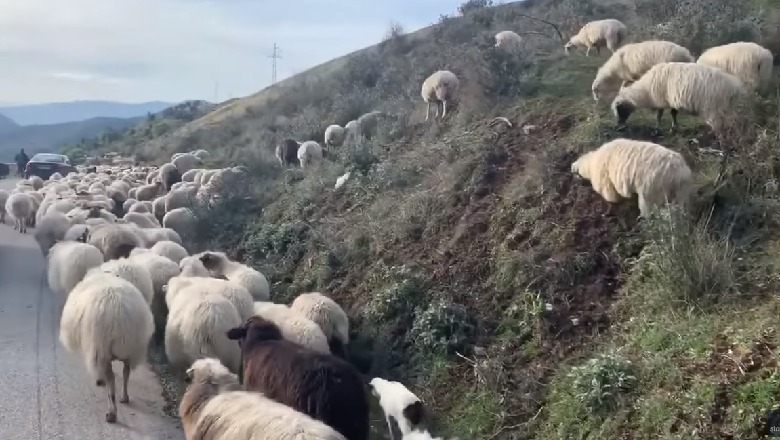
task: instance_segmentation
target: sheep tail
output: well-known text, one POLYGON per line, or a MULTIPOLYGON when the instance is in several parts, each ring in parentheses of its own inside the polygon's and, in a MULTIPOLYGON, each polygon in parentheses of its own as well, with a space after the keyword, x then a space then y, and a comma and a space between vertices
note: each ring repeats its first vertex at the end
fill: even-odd
POLYGON ((508 125, 508 127, 512 128, 513 126, 509 120, 505 117, 499 116, 500 117, 496 117, 490 121, 489 126, 493 126, 494 125, 498 122, 503 122, 508 125))

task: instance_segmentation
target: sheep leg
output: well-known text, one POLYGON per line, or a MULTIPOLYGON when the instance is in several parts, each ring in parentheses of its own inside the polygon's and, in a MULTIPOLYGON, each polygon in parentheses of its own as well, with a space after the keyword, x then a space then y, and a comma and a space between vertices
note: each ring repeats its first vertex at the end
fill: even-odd
POLYGON ((442 113, 442 117, 443 119, 446 115, 447 111, 447 103, 446 101, 442 101, 442 109, 443 109, 442 113))
POLYGON ((426 104, 426 119, 424 120, 428 121, 429 120, 430 112, 431 103, 429 100, 426 104))
POLYGON ((129 361, 123 361, 123 383, 122 394, 120 400, 120 402, 125 404, 129 403, 128 386, 131 369, 129 361))
POLYGON ((670 114, 671 112, 672 120, 672 127, 671 132, 673 133, 677 130, 678 124, 677 120, 678 110, 676 109, 671 109, 670 114))
POLYGON ((586 51, 585 56, 588 57, 591 50, 591 46, 587 46, 587 47, 586 51))
POLYGON ((109 361, 104 367, 105 382, 107 386, 109 405, 109 409, 105 417, 107 423, 115 423, 117 420, 116 395, 116 389, 115 378, 112 366, 109 361))
POLYGON ((390 439, 393 440, 394 440, 394 435, 391 422, 390 423, 390 419, 389 415, 386 415, 386 421, 390 435, 390 439))

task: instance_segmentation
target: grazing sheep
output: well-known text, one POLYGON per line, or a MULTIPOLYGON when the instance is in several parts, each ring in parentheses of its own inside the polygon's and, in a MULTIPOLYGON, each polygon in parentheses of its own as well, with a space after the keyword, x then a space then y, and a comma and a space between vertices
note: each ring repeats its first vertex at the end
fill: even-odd
POLYGON ((301 168, 305 170, 313 167, 317 167, 322 161, 323 155, 322 147, 315 141, 306 141, 301 144, 297 152, 297 157, 300 164, 301 168))
POLYGON ((51 248, 55 243, 63 240, 71 224, 68 218, 65 214, 56 211, 52 211, 44 215, 38 222, 33 235, 40 248, 43 255, 46 256, 51 248))
POLYGON ((53 245, 47 254, 47 281, 50 289, 57 294, 68 295, 71 291, 84 277, 90 269, 100 266, 104 261, 103 255, 99 249, 89 244, 73 241, 62 241, 53 245))
POLYGON ((159 241, 149 248, 151 252, 169 259, 178 265, 181 261, 189 255, 185 248, 180 244, 174 241, 166 240, 159 241))
POLYGON ((673 132, 677 127, 677 114, 680 109, 703 117, 715 132, 719 132, 726 120, 740 106, 748 91, 738 78, 717 68, 695 63, 670 62, 655 65, 638 80, 629 86, 621 89, 612 103, 612 110, 618 120, 618 125, 624 125, 629 117, 636 109, 649 108, 657 111, 657 121, 659 128, 664 109, 671 109, 673 132))
POLYGON ((421 93, 423 100, 427 103, 426 114, 426 121, 429 119, 431 104, 436 103, 436 111, 435 118, 440 116, 440 108, 442 120, 447 114, 447 108, 457 97, 460 85, 459 80, 455 74, 449 71, 444 70, 440 70, 429 76, 422 84, 421 93))
POLYGON ((614 19, 604 19, 590 22, 584 25, 577 34, 571 37, 564 47, 566 54, 569 55, 571 47, 587 47, 585 56, 589 56, 591 49, 595 48, 598 54, 600 54, 600 48, 605 46, 613 53, 622 46, 626 39, 628 31, 626 26, 618 20, 614 19))
POLYGON ((369 383, 373 395, 378 398, 380 406, 384 413, 390 434, 391 440, 394 440, 394 436, 390 418, 395 419, 401 433, 404 438, 421 422, 424 412, 422 403, 419 398, 399 382, 386 380, 375 376, 369 383))
POLYGON ((328 339, 330 348, 333 354, 341 357, 346 357, 345 348, 349 341, 349 323, 348 316, 338 304, 330 298, 318 292, 302 293, 296 297, 290 305, 290 309, 313 321, 319 325, 328 339))
POLYGON ((348 440, 367 440, 369 432, 369 404, 360 373, 349 363, 332 355, 317 353, 295 343, 283 339, 280 329, 273 323, 255 315, 244 324, 228 331, 228 339, 239 341, 243 359, 244 385, 246 390, 260 392, 269 398, 319 420, 338 431, 348 440))
POLYGON ((120 403, 129 403, 128 387, 130 372, 146 359, 148 345, 154 329, 152 314, 141 293, 129 282, 116 276, 104 273, 97 269, 92 269, 74 289, 68 297, 63 308, 60 326, 60 342, 72 353, 81 354, 86 368, 99 386, 106 385, 108 390, 109 408, 105 417, 107 422, 115 423, 117 418, 115 379, 111 361, 118 360, 123 363, 123 384, 120 403))
POLYGON ((88 233, 87 242, 96 247, 103 253, 105 261, 121 258, 127 258, 134 247, 143 247, 143 243, 130 225, 118 224, 106 224, 96 226, 90 229, 88 233))
POLYGON ((230 281, 242 287, 247 290, 255 301, 268 301, 270 298, 270 287, 268 282, 264 275, 258 271, 246 265, 230 260, 224 252, 207 251, 196 255, 205 268, 212 274, 224 276, 230 281))
POLYGON ((169 299, 166 292, 166 303, 169 310, 164 335, 165 352, 172 369, 183 371, 197 359, 209 357, 217 358, 233 372, 237 373, 241 367, 241 353, 239 347, 227 338, 227 332, 241 324, 241 320, 236 309, 230 301, 221 295, 190 295, 188 289, 198 289, 194 285, 183 288, 173 297, 169 299))
POLYGON ((186 439, 236 440, 347 440, 343 436, 330 427, 306 415, 257 393, 241 390, 237 377, 216 359, 208 358, 195 361, 187 371, 185 380, 188 385, 179 405, 179 413, 186 439))
POLYGON ((287 306, 283 304, 276 304, 268 302, 254 302, 254 314, 274 323, 279 327, 283 337, 286 340, 297 343, 319 353, 330 354, 330 350, 327 338, 321 329, 317 324, 305 317, 293 311, 287 306))
POLYGON ((345 142, 353 143, 357 140, 359 127, 358 126, 357 120, 353 120, 344 125, 345 133, 345 142))
POLYGON ((384 116, 384 113, 379 111, 373 111, 362 115, 357 119, 358 131, 359 136, 363 138, 369 139, 373 138, 376 133, 378 124, 381 117, 384 116))
POLYGON ((515 51, 521 48, 523 41, 521 37, 516 33, 512 31, 507 30, 505 31, 498 32, 495 36, 496 43, 495 46, 501 49, 511 51, 515 51))
POLYGON ((602 95, 606 92, 614 93, 621 87, 637 80, 654 65, 666 62, 693 62, 694 59, 689 50, 672 42, 651 40, 638 43, 627 44, 619 49, 600 67, 592 84, 592 91, 594 100, 599 101, 602 95))
POLYGON ((344 128, 338 125, 331 125, 326 128, 324 136, 324 143, 327 148, 341 146, 344 142, 346 134, 344 128))
POLYGON ((670 202, 685 206, 692 191, 693 185, 692 173, 681 154, 659 145, 649 142, 619 138, 604 144, 597 149, 584 154, 571 165, 571 171, 589 181, 595 191, 611 204, 619 203, 621 197, 629 198, 634 194, 638 195, 640 212, 645 217, 652 209, 670 202))
POLYGON ((8 191, 4 190, 0 190, 0 223, 5 223, 6 211, 6 203, 9 197, 9 195, 8 191))
POLYGON ((188 154, 183 154, 170 161, 180 173, 184 173, 192 169, 196 168, 202 164, 202 160, 198 157, 193 154, 186 153, 188 154))
MULTIPOLYGON (((159 181, 162 182, 165 192, 170 191, 172 186, 177 183, 181 181, 181 170, 177 168, 174 164, 170 163, 164 163, 158 171, 159 175, 159 181)), ((140 196, 136 193, 136 198, 143 200, 140 196)))
POLYGON ((5 204, 5 211, 10 214, 14 221, 14 229, 22 233, 26 233, 27 229, 27 221, 34 214, 33 210, 34 206, 32 197, 26 193, 19 192, 10 194, 5 204))
POLYGON ((753 42, 736 42, 728 44, 709 48, 698 58, 697 63, 719 68, 741 80, 750 90, 762 90, 771 84, 773 73, 773 55, 771 51, 753 42))
POLYGON ((154 287, 151 273, 146 266, 133 259, 125 258, 115 260, 111 260, 103 263, 97 268, 103 272, 111 274, 129 282, 139 290, 147 304, 150 305, 154 295, 154 287))

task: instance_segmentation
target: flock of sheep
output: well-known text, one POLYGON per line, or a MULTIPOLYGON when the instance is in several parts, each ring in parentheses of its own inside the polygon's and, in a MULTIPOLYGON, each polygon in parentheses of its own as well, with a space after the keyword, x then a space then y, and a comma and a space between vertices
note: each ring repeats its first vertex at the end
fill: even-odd
POLYGON ((128 382, 132 370, 146 361, 150 341, 162 342, 170 367, 188 383, 179 410, 187 439, 243 440, 258 439, 367 440, 369 435, 369 394, 378 398, 393 437, 391 418, 395 419, 405 440, 435 440, 422 425, 423 408, 420 400, 401 383, 375 378, 367 382, 356 368, 346 360, 349 341, 349 317, 335 301, 320 292, 301 293, 289 305, 273 303, 270 286, 263 274, 214 250, 190 254, 181 239, 191 233, 195 218, 192 208, 217 198, 228 175, 245 172, 241 168, 199 169, 208 153, 203 150, 176 155, 162 167, 94 166, 63 176, 56 173, 45 181, 37 177, 21 180, 11 192, 0 191, 0 221, 9 214, 17 231, 25 234, 27 226, 35 226, 34 237, 47 261, 47 278, 51 291, 66 298, 61 315, 59 339, 66 349, 80 358, 96 385, 107 388, 109 406, 105 418, 110 424, 117 421, 116 384, 112 361, 123 363, 120 403, 129 403, 128 382))

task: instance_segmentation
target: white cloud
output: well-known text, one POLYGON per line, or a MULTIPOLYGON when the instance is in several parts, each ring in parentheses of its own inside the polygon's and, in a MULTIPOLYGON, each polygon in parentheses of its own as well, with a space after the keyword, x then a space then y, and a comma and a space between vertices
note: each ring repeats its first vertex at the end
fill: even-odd
POLYGON ((434 22, 441 13, 452 12, 461 1, 433 0, 422 11, 410 0, 376 3, 341 0, 298 0, 286 2, 246 0, 0 0, 0 57, 3 67, 0 71, 0 83, 15 85, 0 89, 0 102, 34 102, 85 99, 107 99, 127 101, 202 99, 214 99, 214 86, 235 96, 253 93, 269 84, 271 75, 271 53, 274 42, 280 44, 282 57, 278 69, 279 79, 379 41, 392 21, 398 21, 410 30, 434 22))

